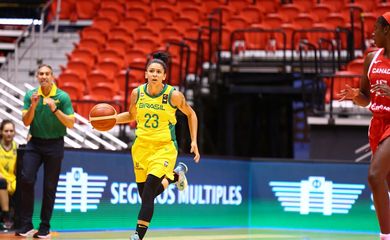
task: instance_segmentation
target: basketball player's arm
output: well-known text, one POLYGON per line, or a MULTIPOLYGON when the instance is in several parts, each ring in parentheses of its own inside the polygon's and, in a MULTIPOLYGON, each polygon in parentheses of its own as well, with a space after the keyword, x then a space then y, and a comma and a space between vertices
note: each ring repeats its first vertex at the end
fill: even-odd
POLYGON ((193 110, 191 106, 189 106, 185 99, 184 95, 180 92, 175 90, 172 94, 171 99, 171 103, 187 116, 189 129, 191 138, 191 148, 190 152, 195 154, 195 155, 194 159, 197 164, 200 160, 200 156, 197 144, 198 119, 197 118, 195 111, 193 110))
POLYGON ((370 85, 368 77, 368 70, 372 60, 375 53, 369 53, 365 59, 364 63, 364 67, 363 74, 360 80, 360 88, 352 88, 350 85, 346 84, 346 88, 340 91, 341 92, 337 95, 340 97, 339 101, 348 100, 346 99, 351 100, 357 105, 364 107, 368 105, 369 105, 370 101, 370 85))
POLYGON ((375 52, 371 52, 365 57, 363 75, 361 79, 360 80, 360 87, 359 91, 352 99, 355 104, 364 107, 368 106, 370 103, 370 83, 368 77, 368 73, 369 67, 373 59, 375 52))
POLYGON ((132 92, 130 98, 130 104, 129 111, 118 114, 116 118, 116 124, 123 124, 128 123, 135 120, 136 118, 136 104, 138 96, 138 90, 136 87, 132 92))

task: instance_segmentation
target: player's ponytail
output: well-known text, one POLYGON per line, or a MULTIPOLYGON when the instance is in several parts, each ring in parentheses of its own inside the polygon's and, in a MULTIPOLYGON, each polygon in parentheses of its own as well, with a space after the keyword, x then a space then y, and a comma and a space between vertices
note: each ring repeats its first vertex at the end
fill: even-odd
POLYGON ((157 51, 157 52, 152 53, 150 60, 149 60, 147 65, 146 68, 148 68, 150 64, 155 63, 159 63, 163 67, 165 72, 167 72, 169 60, 169 54, 166 52, 161 51, 157 51))

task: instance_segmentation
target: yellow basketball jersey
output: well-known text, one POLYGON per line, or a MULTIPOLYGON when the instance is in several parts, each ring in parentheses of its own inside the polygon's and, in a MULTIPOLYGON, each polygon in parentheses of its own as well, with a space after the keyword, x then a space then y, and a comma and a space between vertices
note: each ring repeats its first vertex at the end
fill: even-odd
POLYGON ((177 107, 172 106, 170 99, 171 99, 171 95, 174 90, 172 86, 165 84, 163 89, 159 95, 152 96, 147 93, 147 84, 144 84, 138 87, 138 98, 136 104, 137 114, 136 118, 137 124, 136 134, 137 140, 157 142, 167 142, 176 140, 175 127, 177 121, 175 115, 177 107))
POLYGON ((12 144, 12 148, 8 151, 5 150, 1 144, 0 145, 0 174, 9 182, 13 182, 16 180, 15 171, 16 164, 17 158, 17 145, 13 140, 12 144))

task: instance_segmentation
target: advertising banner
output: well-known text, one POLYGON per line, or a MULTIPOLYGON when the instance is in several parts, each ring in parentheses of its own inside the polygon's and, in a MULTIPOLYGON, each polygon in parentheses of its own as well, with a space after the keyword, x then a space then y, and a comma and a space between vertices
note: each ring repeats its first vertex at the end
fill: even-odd
MULTIPOLYGON (((173 184, 157 198, 152 222, 153 228, 240 227, 252 227, 368 231, 378 231, 371 193, 367 184, 367 164, 306 162, 249 161, 231 159, 203 158, 200 164, 195 164, 191 157, 179 157, 178 161, 186 163, 190 169, 187 175, 189 186, 185 191, 179 191, 173 184)), ((79 151, 66 151, 56 197, 52 223, 52 228, 58 230, 130 229, 134 228, 141 202, 134 179, 131 157, 129 153, 79 151)), ((39 174, 37 182, 34 223, 39 224, 39 213, 42 191, 42 174, 39 174)))

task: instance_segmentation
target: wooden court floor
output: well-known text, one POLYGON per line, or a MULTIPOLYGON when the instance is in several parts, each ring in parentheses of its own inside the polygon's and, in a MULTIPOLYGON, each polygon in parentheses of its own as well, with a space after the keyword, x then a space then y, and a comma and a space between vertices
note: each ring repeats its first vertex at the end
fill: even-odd
MULTIPOLYGON (((364 233, 327 232, 284 230, 247 229, 193 229, 189 230, 179 229, 174 230, 150 230, 144 240, 226 240, 282 240, 353 240, 378 240, 379 238, 376 234, 364 233)), ((115 240, 124 240, 129 239, 130 231, 95 231, 93 232, 52 232, 52 239, 65 240, 81 239, 88 240, 108 239, 115 240)), ((8 233, 0 233, 0 239, 9 240, 34 239, 32 238, 15 237, 13 232, 8 233)))

